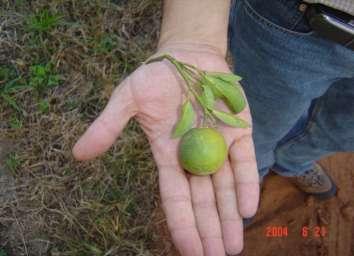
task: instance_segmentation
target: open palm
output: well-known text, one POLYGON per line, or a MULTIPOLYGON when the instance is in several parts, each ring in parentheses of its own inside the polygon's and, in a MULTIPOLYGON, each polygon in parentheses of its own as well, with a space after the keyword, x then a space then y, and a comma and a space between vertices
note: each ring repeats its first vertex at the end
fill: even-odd
MULTIPOLYGON (((254 215, 258 206, 259 194, 259 184, 251 128, 239 129, 219 124, 218 129, 224 136, 229 148, 229 158, 218 172, 209 176, 196 176, 187 174, 180 166, 177 157, 178 139, 171 139, 171 132, 178 119, 181 104, 183 100, 183 81, 171 64, 166 61, 162 61, 141 66, 118 86, 113 93, 109 102, 103 111, 76 144, 73 150, 74 156, 79 160, 87 160, 95 157, 109 149, 126 125, 130 118, 135 117, 141 125, 149 140, 155 160, 159 170, 159 185, 163 207, 174 243, 183 256, 194 256, 209 255, 214 256, 239 253, 243 246, 243 234, 242 217, 250 217, 254 215)), ((209 71, 230 72, 227 64, 222 56, 209 49, 200 47, 186 49, 170 48, 163 51, 184 62, 192 64, 201 69, 209 71)), ((239 116, 252 123, 248 106, 239 116)), ((225 108, 220 102, 217 108, 225 108)))

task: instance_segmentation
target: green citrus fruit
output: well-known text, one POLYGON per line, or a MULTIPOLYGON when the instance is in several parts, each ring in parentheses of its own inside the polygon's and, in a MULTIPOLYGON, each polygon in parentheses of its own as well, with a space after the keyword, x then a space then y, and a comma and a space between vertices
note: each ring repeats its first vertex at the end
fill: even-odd
POLYGON ((226 143, 222 134, 216 130, 211 128, 193 128, 183 135, 180 142, 179 147, 179 151, 178 153, 180 162, 183 168, 193 174, 200 175, 208 175, 216 172, 223 164, 226 158, 227 154, 227 147, 226 143))

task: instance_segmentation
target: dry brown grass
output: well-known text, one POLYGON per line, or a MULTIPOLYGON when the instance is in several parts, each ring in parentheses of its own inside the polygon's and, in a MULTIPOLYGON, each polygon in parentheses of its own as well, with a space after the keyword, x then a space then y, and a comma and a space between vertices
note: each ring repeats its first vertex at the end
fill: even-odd
POLYGON ((158 209, 157 175, 148 143, 138 125, 132 120, 121 137, 107 154, 93 161, 82 163, 74 162, 70 149, 79 136, 102 109, 114 87, 152 53, 156 42, 160 18, 160 0, 102 0, 90 1, 60 0, 8 1, 0 0, 0 94, 10 98, 14 105, 0 97, 0 139, 10 140, 12 146, 1 163, 7 167, 6 177, 14 177, 5 182, 10 196, 0 205, 0 255, 71 255, 166 255, 170 242, 157 231, 163 223, 163 217, 158 209), (8 92, 1 91, 9 82, 22 87, 8 92), (33 71, 36 66, 45 67, 45 75, 33 71))

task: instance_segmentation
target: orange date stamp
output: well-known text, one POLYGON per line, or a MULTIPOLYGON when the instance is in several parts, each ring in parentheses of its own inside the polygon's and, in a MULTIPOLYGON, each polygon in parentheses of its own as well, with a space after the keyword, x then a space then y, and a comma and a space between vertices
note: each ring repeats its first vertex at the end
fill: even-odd
MULTIPOLYGON (((326 227, 324 226, 315 226, 311 227, 307 226, 302 226, 300 231, 300 235, 304 238, 308 238, 312 237, 317 238, 324 237, 328 235, 328 231, 326 227)), ((265 229, 265 236, 268 237, 287 237, 289 234, 289 228, 286 226, 267 226, 265 229)))
POLYGON ((303 226, 301 232, 302 237, 306 238, 307 237, 323 237, 327 236, 328 232, 326 227, 324 226, 315 226, 313 227, 303 226))

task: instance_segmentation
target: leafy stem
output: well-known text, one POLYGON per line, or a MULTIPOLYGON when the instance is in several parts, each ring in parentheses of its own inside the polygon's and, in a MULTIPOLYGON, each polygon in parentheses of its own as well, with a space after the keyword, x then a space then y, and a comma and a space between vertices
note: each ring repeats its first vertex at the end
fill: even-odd
POLYGON ((193 94, 198 101, 201 106, 202 106, 205 113, 209 116, 213 118, 213 117, 207 106, 205 104, 198 93, 196 92, 191 83, 191 81, 186 72, 183 66, 177 62, 172 63, 174 64, 179 72, 186 82, 187 85, 189 89, 193 94))
POLYGON ((215 121, 215 118, 203 101, 197 91, 193 88, 193 84, 199 84, 197 83, 193 83, 193 79, 197 80, 195 81, 200 81, 202 76, 205 74, 193 65, 181 62, 178 61, 171 56, 166 54, 160 56, 146 61, 146 65, 147 64, 157 61, 161 61, 164 59, 166 59, 172 63, 176 68, 179 73, 185 81, 187 86, 189 90, 195 97, 199 103, 202 107, 205 114, 213 121, 215 121), (197 78, 196 75, 200 75, 197 78), (194 71, 190 70, 193 69, 194 71), (197 74, 195 72, 196 70, 197 74))
POLYGON ((241 128, 249 127, 247 122, 233 115, 242 111, 246 105, 246 101, 243 97, 241 86, 237 85, 238 81, 242 78, 231 73, 214 72, 210 72, 198 69, 196 66, 179 61, 167 54, 163 54, 163 55, 153 58, 148 59, 145 63, 146 64, 167 59, 176 69, 185 82, 187 91, 188 92, 187 99, 182 105, 181 116, 175 128, 173 136, 175 138, 181 136, 193 126, 195 115, 191 101, 192 95, 202 108, 204 113, 201 124, 202 127, 216 127, 216 120, 219 120, 230 126, 241 128), (215 109, 215 100, 222 99, 224 102, 233 113, 230 113, 215 109))

